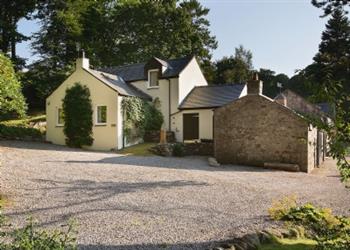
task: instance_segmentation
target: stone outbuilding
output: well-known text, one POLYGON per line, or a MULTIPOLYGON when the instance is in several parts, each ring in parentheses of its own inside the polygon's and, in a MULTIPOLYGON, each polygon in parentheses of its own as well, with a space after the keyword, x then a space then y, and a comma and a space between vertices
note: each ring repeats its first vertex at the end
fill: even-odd
POLYGON ((217 161, 224 164, 235 164, 257 166, 263 167, 270 164, 280 164, 286 166, 298 166, 300 171, 309 172, 324 161, 326 139, 324 133, 311 125, 303 114, 307 113, 317 115, 324 115, 321 110, 301 97, 292 92, 282 93, 274 100, 267 97, 262 94, 263 85, 256 75, 253 80, 247 82, 247 95, 219 108, 214 111, 214 150, 217 161))

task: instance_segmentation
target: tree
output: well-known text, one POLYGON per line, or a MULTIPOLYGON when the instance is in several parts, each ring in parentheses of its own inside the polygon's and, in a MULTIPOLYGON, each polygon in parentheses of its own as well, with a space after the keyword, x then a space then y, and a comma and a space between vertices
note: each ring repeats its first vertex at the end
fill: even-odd
POLYGON ((317 67, 315 64, 312 64, 301 70, 298 70, 294 76, 292 76, 286 84, 285 87, 295 92, 301 96, 308 99, 314 99, 314 101, 321 101, 314 98, 312 97, 316 95, 316 94, 318 87, 319 89, 319 84, 313 77, 313 75, 317 67))
POLYGON ((144 62, 155 56, 162 58, 171 58, 196 55, 203 64, 211 59, 211 50, 217 47, 216 38, 209 33, 209 21, 205 18, 210 10, 203 7, 197 0, 183 1, 172 0, 164 1, 145 0, 123 1, 103 0, 99 1, 91 0, 42 0, 37 13, 36 17, 40 19, 42 24, 40 31, 35 34, 32 46, 36 54, 40 55, 40 61, 30 66, 31 73, 26 74, 25 81, 27 92, 40 99, 31 101, 30 103, 41 103, 42 108, 48 91, 53 89, 62 82, 62 78, 71 72, 77 55, 77 47, 84 48, 94 67, 107 66, 113 66, 125 64, 144 62))
POLYGON ((328 15, 332 13, 341 7, 350 6, 350 0, 311 0, 312 4, 316 7, 318 8, 322 8, 324 12, 324 16, 323 17, 328 15))
POLYGON ((16 70, 21 68, 25 65, 24 59, 18 57, 16 51, 16 44, 19 42, 29 40, 30 38, 18 32, 17 27, 18 22, 21 18, 25 18, 29 19, 31 14, 35 9, 37 0, 18 0, 14 1, 10 0, 0 0, 0 50, 5 54, 11 54, 11 58, 16 70))
POLYGON ((168 58, 181 57, 191 55, 196 55, 201 61, 210 60, 211 56, 211 50, 217 48, 217 43, 214 36, 211 36, 209 29, 209 21, 206 19, 209 9, 203 7, 197 0, 183 1, 172 0, 164 1, 145 0, 143 1, 124 1, 111 7, 108 5, 109 9, 92 7, 89 9, 89 13, 93 13, 102 23, 85 17, 83 21, 89 23, 89 25, 83 25, 86 29, 83 31, 93 35, 97 40, 89 39, 83 42, 84 47, 94 48, 103 41, 105 45, 100 49, 101 53, 95 53, 93 60, 104 65, 116 65, 128 63, 136 63, 145 61, 154 56, 162 58, 168 58), (108 18, 104 18, 107 12, 108 18))
POLYGON ((350 144, 350 23, 344 12, 340 7, 333 10, 331 17, 326 25, 326 29, 322 34, 322 40, 319 46, 319 51, 314 58, 314 70, 312 75, 313 81, 319 83, 313 86, 318 90, 314 97, 319 100, 326 101, 334 105, 336 114, 332 124, 323 124, 321 127, 327 131, 331 139, 330 148, 330 152, 333 157, 337 158, 343 179, 350 179, 350 164, 346 158, 347 149, 350 144))
POLYGON ((16 117, 21 117, 25 116, 26 109, 26 105, 25 100, 21 92, 21 85, 15 73, 11 60, 1 53, 0 54, 0 120, 16 117))
POLYGON ((235 48, 235 56, 225 57, 215 63, 216 69, 216 76, 214 82, 215 84, 234 83, 242 83, 246 81, 251 77, 251 73, 253 69, 252 60, 252 53, 250 50, 246 50, 241 44, 238 48, 235 48))
POLYGON ((83 86, 79 83, 75 83, 75 85, 70 88, 66 89, 66 94, 63 100, 64 126, 64 133, 66 137, 66 143, 68 146, 75 147, 89 146, 93 144, 92 129, 93 124, 92 115, 93 114, 89 88, 83 86))

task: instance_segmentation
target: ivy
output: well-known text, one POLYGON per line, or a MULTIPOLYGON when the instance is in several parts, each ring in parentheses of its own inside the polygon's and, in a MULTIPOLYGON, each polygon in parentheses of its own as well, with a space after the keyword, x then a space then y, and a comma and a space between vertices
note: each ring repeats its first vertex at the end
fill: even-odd
POLYGON ((154 102, 148 102, 140 98, 136 97, 124 97, 122 101, 121 106, 124 115, 123 126, 123 131, 126 138, 129 139, 135 131, 135 129, 138 130, 138 136, 143 137, 146 131, 159 130, 161 127, 164 121, 163 115, 159 109, 160 107, 160 103, 159 98, 155 98, 154 102))
POLYGON ((88 88, 78 83, 74 83, 76 84, 70 88, 66 90, 66 94, 63 100, 64 124, 64 132, 66 136, 66 144, 71 147, 77 147, 79 148, 86 145, 89 146, 93 144, 92 129, 93 124, 92 117, 93 112, 92 109, 92 105, 90 97, 90 92, 88 88))

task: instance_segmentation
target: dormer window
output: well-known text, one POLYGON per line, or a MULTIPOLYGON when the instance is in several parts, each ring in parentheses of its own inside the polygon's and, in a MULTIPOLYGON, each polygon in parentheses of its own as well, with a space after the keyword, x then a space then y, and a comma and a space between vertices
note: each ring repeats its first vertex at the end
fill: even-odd
POLYGON ((159 74, 158 69, 154 69, 156 70, 149 70, 148 73, 148 80, 149 88, 158 88, 159 86, 159 74))

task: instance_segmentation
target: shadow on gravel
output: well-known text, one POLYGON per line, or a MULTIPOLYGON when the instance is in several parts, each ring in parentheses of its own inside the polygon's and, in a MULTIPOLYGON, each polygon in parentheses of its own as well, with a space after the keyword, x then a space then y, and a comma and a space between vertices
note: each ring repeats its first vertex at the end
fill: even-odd
POLYGON ((116 154, 110 151, 106 151, 88 150, 76 148, 71 148, 66 146, 58 145, 53 144, 48 142, 40 142, 12 140, 0 140, 0 147, 5 147, 18 149, 37 150, 53 151, 66 152, 76 152, 93 153, 97 153, 116 154))
POLYGON ((257 167, 248 166, 228 165, 223 165, 219 167, 212 167, 208 165, 207 157, 199 156, 173 157, 149 156, 145 157, 139 156, 127 156, 120 155, 113 157, 109 157, 94 161, 88 161, 72 160, 64 161, 65 163, 88 164, 105 164, 126 165, 146 167, 153 167, 175 169, 188 169, 195 170, 218 171, 228 171, 251 172, 268 172, 275 171, 277 170, 265 169, 257 167))
POLYGON ((36 213, 56 212, 56 210, 63 209, 67 212, 56 217, 51 220, 44 223, 39 223, 40 226, 50 225, 56 223, 64 223, 69 219, 78 215, 95 212, 118 211, 131 211, 148 214, 157 214, 155 211, 146 207, 141 209, 139 206, 131 204, 118 202, 115 198, 120 194, 140 192, 146 192, 153 189, 163 189, 170 190, 173 188, 192 186, 208 186, 207 182, 185 181, 168 181, 138 182, 133 183, 125 182, 99 182, 88 180, 60 181, 41 179, 32 179, 33 182, 41 183, 43 187, 33 189, 29 188, 24 190, 34 192, 39 190, 44 191, 49 195, 51 193, 55 195, 59 194, 67 199, 58 205, 23 210, 19 212, 9 213, 5 214, 8 216, 29 215, 35 216, 36 213), (101 204, 107 205, 101 209, 101 204))
POLYGON ((46 163, 55 162, 86 164, 105 164, 126 165, 148 167, 153 167, 175 169, 190 169, 195 170, 218 171, 228 171, 251 172, 279 172, 276 170, 265 169, 258 167, 234 165, 223 165, 219 167, 212 167, 208 165, 207 157, 199 156, 175 157, 147 156, 138 156, 122 155, 107 151, 95 151, 71 148, 64 146, 56 145, 48 143, 40 142, 7 141, 0 141, 0 147, 4 147, 20 149, 37 150, 57 151, 64 152, 100 153, 113 155, 113 157, 108 157, 94 161, 81 161, 77 160, 57 161, 45 161, 46 163))

